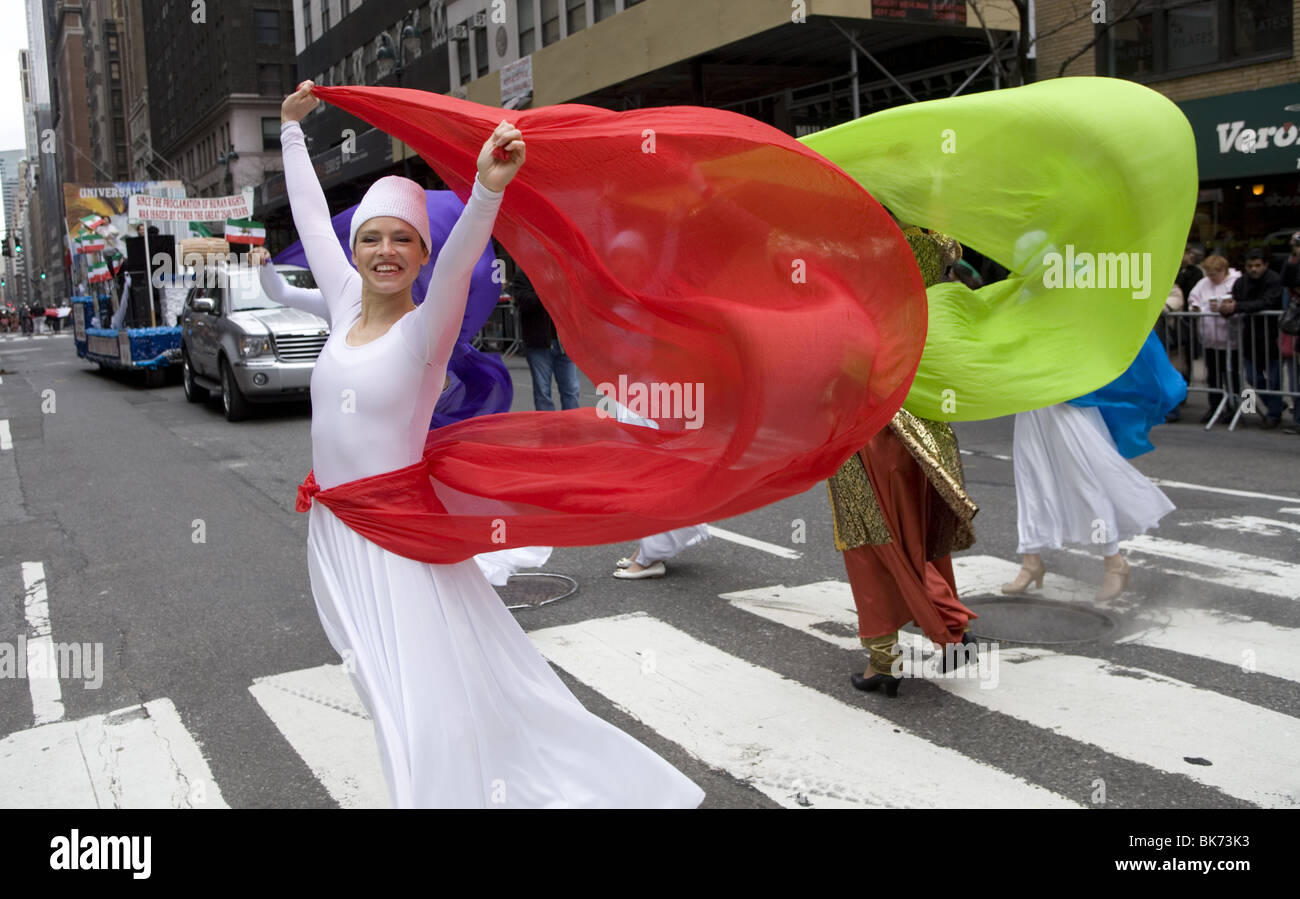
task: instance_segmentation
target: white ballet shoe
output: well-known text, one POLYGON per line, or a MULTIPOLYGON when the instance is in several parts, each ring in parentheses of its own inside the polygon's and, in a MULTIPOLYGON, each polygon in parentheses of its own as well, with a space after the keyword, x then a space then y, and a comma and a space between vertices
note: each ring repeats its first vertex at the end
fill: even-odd
POLYGON ((622 579, 639 579, 658 578, 663 577, 666 573, 666 566, 662 561, 658 561, 647 567, 635 572, 630 571, 626 569, 618 569, 613 574, 614 577, 622 579))
POLYGON ((616 568, 621 569, 628 568, 632 564, 633 560, 631 557, 622 557, 616 563, 616 568))

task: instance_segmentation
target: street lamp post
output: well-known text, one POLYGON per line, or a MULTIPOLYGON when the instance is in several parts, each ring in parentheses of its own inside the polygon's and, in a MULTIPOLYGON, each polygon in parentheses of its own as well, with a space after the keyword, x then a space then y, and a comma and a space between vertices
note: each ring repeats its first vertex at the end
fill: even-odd
MULTIPOLYGON (((395 73, 398 87, 402 87, 402 77, 407 61, 407 51, 413 41, 418 47, 419 35, 418 30, 411 22, 415 21, 415 12, 409 11, 404 18, 398 46, 395 53, 393 43, 386 30, 380 34, 380 45, 375 58, 383 64, 385 60, 392 67, 389 71, 395 73)), ((409 152, 405 152, 403 159, 405 176, 410 178, 409 152)), ((385 77, 389 72, 383 72, 380 77, 385 77)))
POLYGON ((233 195, 233 176, 230 166, 231 162, 239 160, 239 155, 232 144, 227 151, 218 155, 218 162, 225 164, 225 182, 227 195, 233 195))

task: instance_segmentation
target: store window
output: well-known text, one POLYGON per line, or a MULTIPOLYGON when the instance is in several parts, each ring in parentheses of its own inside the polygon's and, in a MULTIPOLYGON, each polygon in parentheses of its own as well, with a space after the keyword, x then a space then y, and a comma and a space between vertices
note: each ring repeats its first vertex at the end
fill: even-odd
POLYGON ((519 53, 521 57, 531 54, 536 48, 536 32, 533 0, 516 0, 516 11, 519 30, 519 53))
POLYGON ((276 45, 280 43, 280 15, 278 10, 254 10, 254 27, 256 43, 263 45, 276 45))
POLYGON ((481 27, 473 30, 476 77, 481 77, 487 74, 489 69, 488 42, 487 27, 481 27))
POLYGON ((1292 0, 1235 0, 1233 7, 1233 51, 1240 56, 1245 56, 1285 52, 1289 54, 1292 48, 1292 0))
POLYGON ((1100 25, 1096 53, 1098 74, 1142 80, 1155 80, 1251 64, 1263 61, 1292 57, 1292 5, 1290 0, 1142 0, 1131 14, 1108 26, 1100 25))
POLYGON ((275 97, 284 95, 279 65, 269 64, 258 64, 258 76, 259 94, 264 97, 275 97))
POLYGON ((566 18, 567 34, 572 35, 586 27, 586 0, 565 0, 566 6, 566 18))
MULTIPOLYGON (((464 84, 468 83, 472 77, 470 54, 470 46, 468 40, 462 39, 456 41, 457 49, 457 59, 459 83, 464 84)), ((460 23, 462 27, 468 29, 469 22, 460 23)))
POLYGON ((280 124, 278 119, 271 117, 262 117, 261 122, 263 150, 280 150, 280 124))
POLYGON ((541 0, 542 36, 542 46, 548 46, 560 39, 560 25, 559 0, 541 0))

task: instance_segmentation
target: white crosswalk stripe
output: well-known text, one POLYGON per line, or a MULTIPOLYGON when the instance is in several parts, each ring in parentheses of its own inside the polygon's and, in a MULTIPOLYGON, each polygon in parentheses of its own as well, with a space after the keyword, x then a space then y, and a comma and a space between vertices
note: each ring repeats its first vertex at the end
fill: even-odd
POLYGON ((0 808, 228 808, 204 757, 169 699, 157 699, 145 704, 79 720, 42 725, 7 736, 0 743, 0 808))
POLYGON ((902 730, 888 721, 717 649, 641 612, 532 632, 531 637, 546 657, 698 758, 745 781, 781 805, 827 808, 966 807, 1071 807, 1074 802, 902 730))
MULTIPOLYGON (((1086 783, 1074 794, 1057 783, 1048 787, 995 756, 971 757, 960 746, 902 727, 846 684, 840 692, 814 688, 722 649, 648 613, 639 612, 535 630, 529 636, 549 661, 703 764, 732 776, 781 806, 822 808, 949 807, 1078 807, 1090 804, 1086 783)), ((964 705, 1005 716, 1028 734, 1038 733, 1182 779, 1195 788, 1263 807, 1300 807, 1300 773, 1287 750, 1300 738, 1300 718, 1161 671, 1164 655, 1150 654, 1139 664, 1121 664, 1081 652, 1004 646, 988 649, 973 676, 936 677, 920 660, 932 650, 921 636, 904 634, 908 676, 924 678, 942 691, 926 701, 964 705)), ((75 721, 56 721, 53 705, 33 694, 33 727, 0 739, 0 807, 227 807, 199 743, 167 698, 75 721)), ((326 665, 257 678, 248 689, 270 721, 340 808, 386 808, 388 800, 371 722, 342 665, 326 665)), ((1283 682, 1300 683, 1299 630, 1211 606, 1181 607, 1128 594, 1106 608, 1124 621, 1117 643, 1220 662, 1283 682)), ((1143 561, 1152 573, 1220 584, 1225 603, 1245 597, 1287 608, 1297 596, 1292 563, 1173 540, 1142 538, 1127 544, 1135 564, 1143 561)), ((795 585, 777 585, 720 594, 732 607, 781 626, 774 637, 854 651, 855 665, 863 660, 852 593, 842 579, 795 585)), ((1020 568, 1015 561, 975 553, 953 559, 962 597, 995 596, 1020 568)), ((1034 597, 1097 609, 1092 585, 1050 571, 1034 597)), ((43 571, 24 567, 29 627, 35 637, 49 626, 43 571)), ((1211 530, 1250 527, 1261 538, 1286 538, 1292 528, 1246 517, 1198 522, 1211 530)), ((835 655, 827 662, 846 669, 848 656, 835 655)), ((908 683, 900 703, 921 684, 908 683)))

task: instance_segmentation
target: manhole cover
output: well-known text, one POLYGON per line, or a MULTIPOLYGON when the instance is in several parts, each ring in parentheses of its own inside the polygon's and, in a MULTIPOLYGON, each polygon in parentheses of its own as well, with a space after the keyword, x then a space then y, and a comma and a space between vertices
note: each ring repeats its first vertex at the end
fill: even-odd
POLYGON ((1117 623, 1109 616, 1096 610, 1069 603, 1030 598, 1014 599, 969 600, 966 605, 980 617, 971 624, 977 638, 1002 642, 1038 644, 1060 644, 1084 642, 1106 637, 1115 629, 1117 623))
POLYGON ((509 610, 514 610, 539 607, 572 595, 579 589, 576 580, 565 575, 545 573, 513 574, 505 586, 494 588, 509 610))

